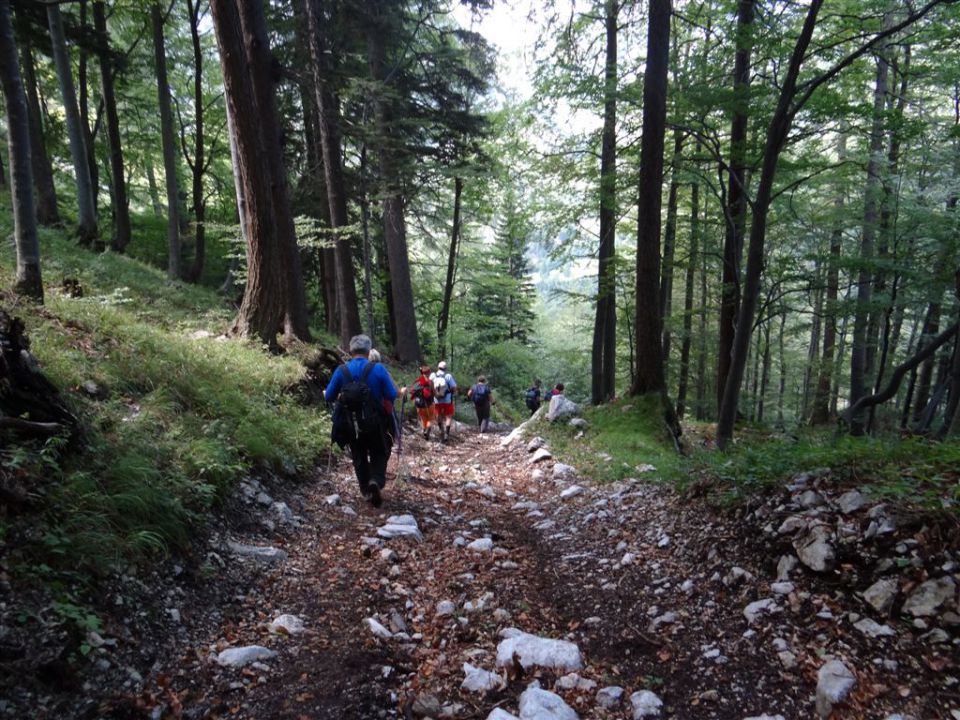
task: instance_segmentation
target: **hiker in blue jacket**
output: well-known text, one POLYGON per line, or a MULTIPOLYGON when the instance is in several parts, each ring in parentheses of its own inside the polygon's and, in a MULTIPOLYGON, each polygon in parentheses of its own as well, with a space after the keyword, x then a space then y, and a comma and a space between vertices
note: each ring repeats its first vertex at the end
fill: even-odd
POLYGON ((478 421, 479 432, 483 433, 488 429, 491 409, 491 406, 496 403, 492 391, 486 381, 486 377, 482 375, 477 378, 477 383, 470 388, 467 393, 467 398, 473 401, 478 421))
POLYGON ((325 398, 328 403, 338 401, 334 413, 333 439, 342 446, 349 443, 353 465, 362 495, 376 507, 382 505, 382 491, 386 482, 386 466, 393 446, 392 425, 387 419, 393 415, 393 401, 397 396, 396 385, 383 364, 368 361, 372 344, 370 337, 361 334, 350 339, 349 350, 352 358, 344 365, 336 369, 325 391, 325 398), (367 385, 368 391, 364 396, 367 407, 348 409, 349 399, 344 397, 348 391, 358 391, 358 383, 367 385), (344 367, 349 374, 349 378, 344 375, 344 367))

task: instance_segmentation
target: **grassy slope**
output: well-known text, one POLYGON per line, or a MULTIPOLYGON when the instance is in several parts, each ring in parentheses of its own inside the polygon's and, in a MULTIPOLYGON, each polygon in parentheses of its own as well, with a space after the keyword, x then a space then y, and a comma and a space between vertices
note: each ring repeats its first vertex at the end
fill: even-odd
MULTIPOLYGON (((57 439, 42 446, 0 443, 5 468, 2 480, 30 489, 42 520, 28 532, 14 522, 0 522, 0 534, 9 551, 34 565, 41 563, 57 568, 103 569, 119 559, 135 559, 149 552, 186 544, 190 529, 230 485, 254 468, 292 469, 305 467, 327 450, 328 422, 325 414, 297 406, 283 388, 297 381, 303 370, 295 357, 272 357, 253 344, 216 338, 228 328, 233 312, 211 289, 167 282, 163 272, 131 258, 109 253, 97 254, 78 248, 60 232, 41 230, 46 305, 41 308, 0 296, 0 305, 25 320, 33 351, 47 376, 58 386, 86 428, 86 443, 80 452, 65 452, 57 439), (57 289, 67 277, 79 279, 84 297, 72 299, 57 289), (91 380, 104 390, 103 399, 93 399, 79 389, 91 380)), ((0 288, 11 288, 14 262, 11 245, 5 241, 0 249, 0 288)), ((2 236, 11 234, 9 215, 0 218, 2 236)))

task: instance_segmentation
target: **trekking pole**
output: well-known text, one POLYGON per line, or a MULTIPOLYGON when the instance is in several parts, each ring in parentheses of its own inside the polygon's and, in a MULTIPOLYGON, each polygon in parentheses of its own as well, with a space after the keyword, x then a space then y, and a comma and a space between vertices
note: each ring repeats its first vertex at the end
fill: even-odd
POLYGON ((396 474, 398 479, 402 478, 403 434, 403 421, 406 397, 406 393, 403 393, 400 406, 399 419, 395 418, 397 425, 397 470, 396 474))

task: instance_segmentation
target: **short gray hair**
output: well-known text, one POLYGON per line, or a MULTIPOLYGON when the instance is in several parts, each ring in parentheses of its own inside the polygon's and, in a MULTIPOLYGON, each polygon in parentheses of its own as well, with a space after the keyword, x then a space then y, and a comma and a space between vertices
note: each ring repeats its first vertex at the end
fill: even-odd
POLYGON ((362 334, 351 337, 349 344, 349 352, 354 355, 358 354, 366 356, 368 355, 372 347, 372 342, 369 336, 362 334))

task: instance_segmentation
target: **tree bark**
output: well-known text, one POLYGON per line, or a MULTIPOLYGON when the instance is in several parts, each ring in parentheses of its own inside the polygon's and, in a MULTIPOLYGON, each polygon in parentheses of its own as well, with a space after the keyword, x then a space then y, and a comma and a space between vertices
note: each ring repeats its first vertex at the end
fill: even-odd
POLYGON ((23 70, 23 83, 25 87, 29 122, 31 159, 34 186, 36 191, 37 221, 42 225, 49 226, 60 222, 51 161, 46 147, 39 96, 35 71, 32 49, 29 43, 29 34, 25 34, 25 39, 21 49, 21 66, 23 70))
MULTIPOLYGON (((810 425, 819 425, 828 423, 831 417, 830 406, 830 398, 834 372, 834 358, 837 330, 839 283, 839 268, 842 246, 842 232, 839 217, 831 233, 830 248, 827 270, 826 295, 824 303, 824 313, 822 351, 816 388, 810 418, 810 425)), ((847 134, 845 129, 840 132, 838 140, 838 161, 843 162, 846 157, 846 146, 847 134)), ((834 202, 835 211, 839 216, 845 204, 843 188, 838 186, 834 202)))
POLYGON ((339 101, 333 90, 330 80, 331 70, 325 45, 325 24, 320 0, 307 0, 307 8, 311 65, 319 117, 322 154, 331 224, 335 234, 336 287, 338 310, 340 340, 344 347, 349 343, 349 339, 361 331, 355 276, 352 257, 351 238, 345 233, 350 221, 347 214, 346 191, 341 162, 340 114, 339 101))
POLYGON ((62 98, 70 150, 74 168, 77 191, 78 213, 78 239, 81 245, 91 246, 98 237, 98 231, 92 177, 89 166, 70 63, 59 5, 52 4, 47 6, 47 13, 54 59, 62 98))
POLYGON ((619 0, 605 0, 606 50, 604 76, 604 118, 602 134, 600 185, 598 273, 598 284, 591 364, 591 400, 594 405, 609 401, 616 393, 616 278, 615 237, 617 208, 616 187, 616 120, 618 69, 618 50, 617 41, 619 0))
POLYGON ((284 285, 284 333, 286 341, 310 339, 306 310, 305 292, 302 269, 290 202, 281 139, 281 126, 275 98, 275 77, 272 69, 274 62, 268 39, 262 0, 236 0, 239 14, 252 89, 256 99, 262 131, 262 138, 266 152, 272 198, 273 223, 276 223, 283 265, 288 278, 284 285))
POLYGON ((667 399, 662 347, 662 330, 658 296, 660 283, 659 260, 662 181, 671 8, 671 0, 651 0, 648 23, 647 56, 643 100, 643 124, 640 159, 638 217, 636 295, 636 375, 630 393, 635 394, 659 393, 666 422, 675 438, 680 432, 673 406, 667 399))
POLYGON ((162 150, 164 165, 167 205, 167 227, 168 257, 167 276, 169 280, 178 280, 182 278, 182 253, 180 231, 179 206, 179 191, 176 164, 176 151, 170 89, 167 76, 164 30, 164 18, 160 6, 155 3, 151 5, 155 71, 157 80, 161 130, 162 150))
POLYGON ((671 180, 668 193, 667 216, 664 230, 663 255, 660 289, 660 304, 665 381, 669 374, 669 365, 672 337, 669 322, 672 310, 673 285, 679 186, 678 175, 680 167, 683 138, 680 129, 674 129, 674 145, 671 166, 671 180))
POLYGON ((101 0, 96 0, 93 5, 94 27, 97 34, 100 72, 110 154, 110 164, 112 180, 112 203, 114 224, 111 247, 115 252, 123 252, 131 240, 131 228, 119 120, 114 89, 113 74, 109 50, 109 37, 107 31, 105 13, 105 3, 101 0))
POLYGON ((33 193, 33 182, 30 158, 30 140, 29 121, 26 99, 18 65, 17 52, 10 13, 9 0, 0 0, 0 76, 6 108, 10 173, 10 184, 14 222, 14 240, 17 264, 15 286, 16 292, 43 303, 43 292, 35 203, 33 193))
MULTIPOLYGON (((692 332, 695 274, 698 258, 700 239, 700 217, 699 182, 695 179, 691 184, 690 241, 685 273, 683 329, 677 399, 677 420, 683 420, 690 372, 689 364, 692 341, 692 332)), ((701 145, 698 140, 695 155, 699 156, 701 145)), ((701 301, 705 304, 705 298, 701 301)))
POLYGON ((725 387, 718 419, 717 442, 721 450, 725 450, 732 439, 738 404, 762 274, 767 217, 772 198, 773 185, 780 153, 785 143, 795 113, 799 108, 791 108, 801 67, 815 27, 822 0, 811 0, 803 27, 794 47, 775 111, 768 128, 756 198, 754 202, 745 282, 737 322, 730 368, 725 387))
POLYGON ((194 97, 194 151, 191 166, 191 187, 192 203, 195 222, 194 237, 194 257, 186 277, 190 282, 199 283, 205 264, 205 218, 206 204, 203 179, 206 171, 205 138, 205 104, 203 94, 203 55, 200 37, 200 3, 193 0, 187 0, 187 7, 193 53, 194 97))
POLYGON ((718 340, 717 392, 719 408, 730 371, 737 316, 740 302, 740 271, 747 211, 746 178, 745 169, 750 95, 750 67, 753 42, 752 29, 756 0, 739 0, 737 20, 733 94, 734 110, 731 127, 730 156, 723 258, 718 340))
MULTIPOLYGON (((878 54, 874 97, 873 118, 870 143, 870 155, 867 167, 867 179, 864 195, 864 222, 861 236, 860 265, 857 287, 857 300, 851 353, 849 402, 854 405, 866 395, 869 381, 869 358, 876 340, 868 331, 871 311, 873 281, 872 268, 879 217, 882 186, 880 174, 884 141, 884 114, 886 103, 889 63, 884 49, 878 54)), ((850 418, 850 433, 856 437, 865 433, 865 418, 858 415, 850 418)), ((885 28, 889 23, 889 14, 884 21, 885 28)))
MULTIPOLYGON (((393 120, 388 100, 381 91, 375 94, 373 99, 380 172, 384 239, 389 267, 393 319, 395 334, 395 356, 400 363, 415 363, 421 356, 409 264, 404 213, 404 199, 396 154, 391 144, 395 142, 392 124, 393 120)), ((380 8, 371 5, 367 37, 368 60, 373 80, 383 88, 389 85, 385 43, 390 35, 390 29, 383 20, 380 8)))
POLYGON ((263 119, 267 114, 258 107, 258 98, 253 89, 252 71, 245 48, 251 38, 244 38, 237 0, 211 0, 211 8, 220 55, 226 102, 235 148, 235 174, 241 185, 241 219, 247 244, 248 276, 243 298, 232 332, 242 337, 257 337, 271 347, 276 346, 276 337, 282 327, 286 310, 288 268, 284 264, 285 256, 273 209, 272 177, 267 157, 267 144, 263 119))
MULTIPOLYGON (((87 163, 90 176, 95 214, 99 205, 99 167, 97 162, 95 144, 96 128, 91 125, 90 118, 88 72, 88 50, 87 0, 79 0, 79 16, 78 71, 77 81, 78 93, 78 102, 84 145, 87 155, 87 163)), ((102 250, 101 243, 97 242, 98 248, 102 250)))
POLYGON ((437 333, 439 353, 440 357, 447 357, 447 334, 459 247, 461 227, 461 206, 463 186, 463 180, 459 177, 454 177, 454 204, 453 221, 446 276, 441 308, 437 322, 437 333))

